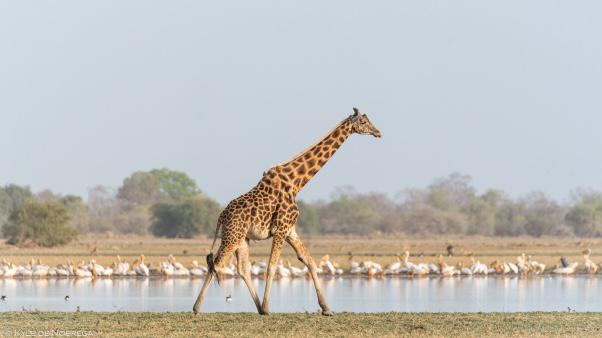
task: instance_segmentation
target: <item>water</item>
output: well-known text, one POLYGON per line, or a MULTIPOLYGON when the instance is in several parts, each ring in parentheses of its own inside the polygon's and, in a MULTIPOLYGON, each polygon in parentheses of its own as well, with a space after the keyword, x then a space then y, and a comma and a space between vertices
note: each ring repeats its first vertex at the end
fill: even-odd
MULTIPOLYGON (((372 279, 352 277, 321 278, 326 299, 334 312, 386 312, 390 311, 413 312, 503 312, 532 311, 567 311, 568 307, 577 311, 602 311, 602 277, 577 275, 573 276, 539 276, 531 278, 509 277, 465 277, 447 278, 431 277, 414 279, 399 277, 372 279)), ((43 311, 74 311, 78 305, 82 311, 143 311, 166 312, 190 311, 204 279, 165 279, 158 277, 141 279, 121 278, 92 280, 88 279, 0 279, 0 294, 8 296, 5 302, 0 302, 0 311, 38 310, 43 311), (70 296, 68 303, 64 299, 66 295, 70 296)), ((313 312, 318 310, 317 299, 311 281, 304 279, 280 279, 273 282, 270 306, 272 312, 313 312)), ((223 280, 221 288, 215 282, 209 291, 202 308, 202 312, 256 312, 255 307, 244 283, 240 278, 223 280), (228 295, 232 296, 231 303, 225 300, 228 295)), ((253 283, 262 300, 264 280, 254 278, 253 283)))

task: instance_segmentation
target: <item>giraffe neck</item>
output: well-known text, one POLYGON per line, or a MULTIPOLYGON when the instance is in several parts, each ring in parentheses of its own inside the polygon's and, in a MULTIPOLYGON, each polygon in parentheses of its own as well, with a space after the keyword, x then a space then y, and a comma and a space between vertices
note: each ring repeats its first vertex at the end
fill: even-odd
POLYGON ((303 188, 318 172, 334 154, 350 135, 352 131, 352 126, 348 119, 346 119, 333 129, 324 137, 291 160, 275 167, 282 181, 287 183, 288 190, 295 194, 303 188))

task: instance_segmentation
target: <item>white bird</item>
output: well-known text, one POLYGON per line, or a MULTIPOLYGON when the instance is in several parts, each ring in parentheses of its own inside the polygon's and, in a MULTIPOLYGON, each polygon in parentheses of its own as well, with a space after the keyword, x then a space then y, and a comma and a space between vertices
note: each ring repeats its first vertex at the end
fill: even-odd
POLYGON ((276 267, 276 274, 282 278, 286 278, 291 276, 291 274, 290 270, 283 265, 281 261, 276 267))
POLYGON ((396 261, 386 266, 384 270, 384 274, 387 275, 394 274, 398 274, 400 269, 402 266, 401 258, 400 255, 396 255, 396 261))
POLYGON ((552 273, 557 274, 563 274, 565 275, 574 273, 578 265, 578 262, 574 262, 570 264, 566 267, 558 267, 553 270, 552 269, 552 273))
POLYGON ((32 276, 32 272, 31 267, 29 264, 26 266, 18 266, 17 269, 16 275, 19 276, 30 277, 32 276))
POLYGON ((418 275, 420 276, 428 274, 430 270, 427 264, 423 263, 415 264, 409 261, 410 253, 406 250, 403 255, 403 259, 404 265, 405 268, 407 273, 413 275, 418 275))
POLYGON ((70 273, 68 267, 64 265, 60 265, 55 268, 56 274, 57 276, 66 277, 70 276, 70 273))
POLYGON ((207 272, 207 268, 203 266, 199 266, 198 262, 195 260, 193 260, 192 263, 192 267, 190 270, 190 274, 193 276, 202 276, 206 274, 207 272))
POLYGON ((37 263, 34 263, 33 259, 32 258, 31 268, 32 272, 32 276, 40 277, 44 277, 48 275, 50 268, 50 267, 46 265, 42 265, 40 259, 38 259, 37 263))
POLYGON ((236 268, 233 264, 229 264, 229 265, 224 267, 220 270, 217 272, 219 273, 226 276, 235 276, 236 274, 236 268))
POLYGON ((121 257, 117 256, 118 261, 117 261, 115 269, 114 268, 113 274, 119 276, 127 276, 129 271, 130 271, 130 266, 128 262, 123 261, 121 257))
POLYGON ((536 274, 544 273, 546 265, 542 263, 532 260, 532 256, 528 256, 526 262, 527 266, 529 266, 531 271, 536 274))
POLYGON ((250 272, 252 276, 257 276, 265 274, 267 270, 266 266, 259 263, 263 263, 264 262, 260 262, 256 264, 254 263, 251 264, 250 272))
POLYGON ((330 260, 329 254, 322 257, 322 258, 319 265, 320 269, 325 273, 326 273, 333 275, 337 273, 336 268, 333 263, 330 260))
POLYGON ((476 261, 474 257, 471 257, 472 263, 473 263, 470 269, 473 274, 482 274, 487 275, 489 271, 488 267, 484 264, 477 260, 476 261))
POLYGON ((171 262, 172 267, 173 265, 174 271, 174 276, 188 276, 190 275, 190 271, 180 263, 176 261, 175 257, 171 255, 170 254, 171 262))
POLYGON ((519 270, 516 264, 515 264, 511 262, 505 262, 505 265, 507 265, 509 270, 509 272, 511 272, 515 274, 518 274, 519 270))
POLYGON ((6 277, 12 277, 17 275, 17 267, 13 264, 11 264, 4 267, 4 271, 3 276, 6 277))
POLYGON ((73 275, 78 278, 81 278, 92 277, 92 273, 86 269, 85 269, 83 260, 77 267, 73 267, 73 266, 71 263, 70 265, 73 272, 73 275))
POLYGON ((144 258, 145 259, 144 255, 140 255, 139 258, 139 260, 137 260, 137 264, 133 267, 136 274, 136 275, 141 276, 149 276, 149 269, 144 262, 144 258))
POLYGON ((350 264, 350 273, 353 274, 361 274, 365 273, 365 268, 359 263, 355 261, 353 261, 353 256, 350 254, 348 259, 350 264))
POLYGON ((583 256, 584 260, 585 271, 590 274, 594 274, 597 272, 598 268, 598 267, 590 258, 590 254, 585 252, 583 256))
POLYGON ((349 258, 348 258, 350 266, 350 273, 361 273, 360 263, 357 262, 353 260, 354 256, 349 253, 349 258))
POLYGON ((452 276, 458 273, 460 272, 458 271, 457 271, 456 267, 452 265, 451 266, 446 264, 444 260, 442 255, 439 256, 440 275, 443 276, 452 276))
POLYGON ((290 264, 290 262, 287 262, 287 266, 293 277, 301 277, 306 276, 309 271, 306 265, 302 268, 298 268, 290 264))

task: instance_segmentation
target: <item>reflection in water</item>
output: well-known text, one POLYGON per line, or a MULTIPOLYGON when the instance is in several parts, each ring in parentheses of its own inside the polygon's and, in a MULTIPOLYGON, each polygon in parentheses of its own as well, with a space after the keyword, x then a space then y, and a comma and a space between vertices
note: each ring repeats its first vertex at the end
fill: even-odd
MULTIPOLYGON (((334 311, 367 312, 401 311, 424 312, 459 311, 463 312, 522 311, 565 311, 569 307, 578 311, 602 311, 602 302, 595 301, 602 295, 602 279, 597 276, 540 276, 532 278, 508 277, 400 278, 369 279, 365 278, 321 278, 326 298, 334 311)), ((84 311, 190 311, 204 279, 124 278, 108 279, 0 279, 0 294, 8 296, 6 301, 0 303, 0 311, 17 311, 22 309, 48 311, 74 311, 78 305, 84 311), (70 296, 69 302, 64 301, 66 295, 70 296)), ((273 312, 313 312, 319 309, 313 287, 309 279, 277 279, 273 286, 270 306, 273 312)), ((242 279, 226 279, 219 288, 215 282, 209 291, 202 310, 206 312, 255 312, 255 307, 242 279), (228 295, 232 296, 233 302, 224 301, 228 295)), ((264 286, 264 280, 253 279, 254 287, 262 294, 264 286)))

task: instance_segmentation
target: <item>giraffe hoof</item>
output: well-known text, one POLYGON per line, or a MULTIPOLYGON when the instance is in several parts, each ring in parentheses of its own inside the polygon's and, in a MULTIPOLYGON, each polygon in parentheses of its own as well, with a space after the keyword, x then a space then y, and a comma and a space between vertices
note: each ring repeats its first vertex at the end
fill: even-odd
POLYGON ((263 309, 259 311, 260 316, 261 315, 265 315, 266 316, 270 314, 269 310, 265 310, 263 309))
POLYGON ((334 313, 330 310, 329 309, 327 310, 323 310, 322 313, 323 316, 333 316, 334 313))

